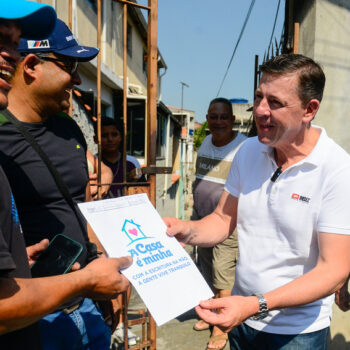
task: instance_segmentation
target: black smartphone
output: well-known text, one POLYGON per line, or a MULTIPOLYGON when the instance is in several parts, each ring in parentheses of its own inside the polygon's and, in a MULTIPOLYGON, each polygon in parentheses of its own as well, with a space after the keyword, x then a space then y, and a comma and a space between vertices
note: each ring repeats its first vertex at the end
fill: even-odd
POLYGON ((43 277, 63 274, 69 271, 80 255, 83 249, 82 245, 74 240, 62 234, 58 234, 51 240, 46 250, 42 252, 36 261, 31 268, 32 277, 43 277))

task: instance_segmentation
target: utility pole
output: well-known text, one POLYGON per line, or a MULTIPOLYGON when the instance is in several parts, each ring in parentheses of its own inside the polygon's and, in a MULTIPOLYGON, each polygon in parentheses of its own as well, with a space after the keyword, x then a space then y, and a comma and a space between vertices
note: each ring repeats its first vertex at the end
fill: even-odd
MULTIPOLYGON (((181 115, 183 119, 183 101, 184 91, 184 87, 189 87, 189 85, 185 83, 180 81, 180 83, 182 86, 181 104, 181 115)), ((182 123, 183 125, 183 121, 182 119, 182 123)))
POLYGON ((180 159, 180 184, 179 182, 180 188, 180 195, 181 193, 180 201, 181 219, 184 220, 185 214, 185 200, 184 195, 187 184, 186 183, 184 175, 184 165, 183 165, 186 154, 186 152, 184 156, 184 145, 183 130, 185 126, 184 123, 185 117, 184 119, 183 105, 184 87, 188 87, 189 89, 189 85, 184 82, 180 81, 182 91, 181 96, 181 128, 182 126, 181 134, 181 138, 180 159))

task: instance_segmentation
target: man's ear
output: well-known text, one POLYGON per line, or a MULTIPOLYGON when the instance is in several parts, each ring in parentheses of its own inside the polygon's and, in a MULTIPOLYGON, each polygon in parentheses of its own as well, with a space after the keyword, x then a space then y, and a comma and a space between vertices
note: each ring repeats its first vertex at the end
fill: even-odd
POLYGON ((305 109, 305 113, 303 119, 304 122, 308 124, 309 123, 313 120, 320 106, 320 102, 316 99, 312 99, 306 104, 305 109))
POLYGON ((39 59, 36 55, 32 54, 29 54, 23 59, 22 64, 24 73, 29 77, 31 77, 33 80, 36 76, 36 75, 38 68, 40 64, 40 60, 39 59))

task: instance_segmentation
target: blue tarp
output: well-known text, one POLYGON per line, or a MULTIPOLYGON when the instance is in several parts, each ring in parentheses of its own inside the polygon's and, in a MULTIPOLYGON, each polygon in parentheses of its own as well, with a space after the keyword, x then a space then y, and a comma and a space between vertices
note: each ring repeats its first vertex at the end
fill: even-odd
POLYGON ((248 103, 248 100, 247 99, 239 98, 234 98, 229 100, 231 101, 229 102, 234 103, 248 103))

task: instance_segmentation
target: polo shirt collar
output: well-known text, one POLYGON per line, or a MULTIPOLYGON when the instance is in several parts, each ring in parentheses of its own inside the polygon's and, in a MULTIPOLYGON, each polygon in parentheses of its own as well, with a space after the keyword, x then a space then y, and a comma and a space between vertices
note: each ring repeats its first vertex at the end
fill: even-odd
MULTIPOLYGON (((317 129, 320 129, 321 131, 319 138, 315 146, 309 155, 301 161, 297 163, 298 165, 306 163, 317 166, 322 162, 329 150, 329 139, 326 132, 324 128, 319 126, 313 125, 311 126, 317 129)), ((271 160, 275 163, 274 154, 274 148, 268 145, 263 144, 258 141, 260 145, 261 151, 262 153, 266 153, 271 160)))

